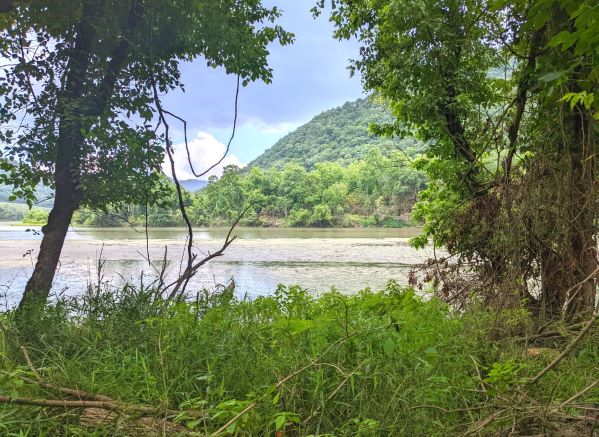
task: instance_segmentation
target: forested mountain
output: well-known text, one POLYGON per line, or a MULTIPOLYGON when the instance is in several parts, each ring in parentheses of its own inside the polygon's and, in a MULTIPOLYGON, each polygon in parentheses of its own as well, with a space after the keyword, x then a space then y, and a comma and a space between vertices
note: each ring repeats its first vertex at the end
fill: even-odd
MULTIPOLYGON (((37 201, 33 203, 37 206, 44 207, 48 207, 52 206, 53 202, 53 191, 52 189, 39 183, 35 191, 37 201)), ((13 198, 14 187, 9 185, 4 185, 0 184, 0 202, 13 202, 18 204, 22 204, 26 203, 25 199, 19 198, 20 197, 13 198)))
POLYGON ((181 180, 179 181, 182 187, 188 191, 190 192, 194 192, 199 190, 205 187, 208 183, 207 181, 195 179, 184 179, 186 180, 181 180))
POLYGON ((342 106, 323 112, 281 139, 248 165, 251 167, 281 167, 285 164, 294 163, 301 165, 310 170, 319 162, 336 162, 345 165, 364 158, 373 146, 379 146, 386 156, 393 150, 415 147, 417 143, 413 140, 404 140, 381 138, 371 133, 368 126, 373 123, 388 123, 393 121, 391 114, 383 105, 370 99, 359 99, 352 102, 347 102, 342 106))

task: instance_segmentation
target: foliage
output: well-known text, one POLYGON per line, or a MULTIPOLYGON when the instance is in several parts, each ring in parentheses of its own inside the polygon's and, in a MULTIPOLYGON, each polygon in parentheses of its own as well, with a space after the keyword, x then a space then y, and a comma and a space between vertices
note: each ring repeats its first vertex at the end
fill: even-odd
MULTIPOLYGON (((147 221, 147 225, 151 227, 159 227, 180 226, 185 225, 179 209, 178 199, 175 184, 165 177, 160 179, 162 185, 160 198, 155 205, 139 205, 133 204, 116 207, 109 207, 104 209, 96 208, 82 208, 76 211, 72 220, 74 224, 86 226, 102 226, 106 227, 129 226, 145 226, 147 221)), ((182 194, 184 201, 184 205, 187 207, 191 206, 192 200, 192 194, 182 188, 182 194)))
MULTIPOLYGON (((53 191, 49 188, 40 184, 35 188, 35 199, 36 197, 35 205, 42 207, 51 207, 53 203, 53 191)), ((14 188, 13 186, 4 185, 0 185, 0 202, 13 202, 17 204, 23 204, 27 201, 13 194, 14 188)))
POLYGON ((597 247, 597 175, 596 108, 595 95, 598 85, 599 11, 595 2, 566 0, 505 1, 367 0, 334 0, 331 16, 337 38, 357 38, 361 45, 360 56, 351 63, 352 71, 360 73, 366 89, 388 100, 394 119, 373 128, 376 133, 387 136, 415 136, 427 145, 426 156, 416 162, 417 168, 425 172, 431 181, 416 207, 415 216, 425 221, 424 234, 413 242, 420 247, 431 237, 437 246, 445 246, 453 256, 474 266, 485 289, 480 291, 487 303, 518 305, 522 300, 551 318, 593 309, 596 291, 597 247), (577 284, 583 284, 572 300, 570 296, 577 284))
MULTIPOLYGON (((516 339, 528 333, 529 316, 506 311, 497 314, 471 309, 461 314, 452 313, 447 305, 436 299, 424 299, 391 281, 383 291, 364 290, 348 297, 332 290, 317 297, 297 286, 279 286, 273 295, 240 300, 229 293, 199 293, 195 301, 165 304, 154 296, 153 291, 127 286, 120 290, 93 287, 80 299, 62 299, 45 310, 33 331, 38 333, 27 345, 32 359, 45 381, 111 397, 126 402, 205 412, 200 418, 182 412, 176 420, 190 430, 208 436, 255 402, 254 406, 228 427, 224 435, 273 435, 277 429, 285 435, 462 435, 468 429, 498 411, 493 402, 532 396, 537 405, 564 402, 596 378, 599 347, 597 332, 583 342, 573 356, 565 359, 534 386, 525 387, 521 381, 538 373, 550 361, 542 356, 527 356, 526 343, 516 339), (301 369, 305 369, 278 387, 277 382, 301 369)), ((27 435, 128 435, 124 422, 108 423, 97 430, 83 429, 78 421, 79 412, 1 404, 0 409, 0 433, 27 435)), ((18 364, 22 356, 11 328, 11 315, 2 315, 2 324, 9 327, 0 343, 1 395, 42 398, 51 393, 18 378, 31 372, 18 364)), ((487 431, 500 433, 521 421, 506 414, 488 426, 487 431)), ((597 386, 576 400, 580 404, 596 401, 599 394, 597 386)), ((551 412, 543 406, 541 419, 546 425, 551 419, 551 412)))
POLYGON ((11 203, 4 203, 0 202, 0 221, 19 221, 23 218, 25 213, 25 209, 17 206, 11 203))
POLYGON ((384 104, 373 97, 346 103, 340 107, 325 111, 276 142, 273 146, 249 164, 250 168, 255 166, 267 169, 271 167, 282 167, 292 162, 310 170, 314 169, 318 163, 327 162, 337 162, 345 166, 355 161, 364 159, 372 147, 378 147, 386 156, 396 150, 403 150, 411 155, 421 149, 420 145, 412 139, 398 140, 378 137, 370 131, 369 126, 374 123, 386 123, 392 120, 391 114, 384 104))
POLYGON ((172 162, 172 146, 166 114, 160 102, 161 96, 172 90, 183 88, 179 66, 180 62, 201 58, 212 68, 222 67, 227 74, 235 74, 243 86, 255 80, 271 82, 272 72, 267 63, 268 45, 274 42, 284 45, 292 42, 294 36, 275 23, 281 12, 275 7, 265 7, 260 0, 184 0, 176 2, 168 0, 113 0, 45 1, 16 2, 0 30, 0 58, 12 60, 0 66, 0 141, 3 145, 0 160, 0 182, 14 185, 14 196, 24 198, 31 207, 35 199, 34 189, 40 183, 55 189, 55 201, 45 226, 36 264, 21 301, 22 308, 48 298, 64 241, 74 212, 81 206, 106 211, 111 207, 142 203, 149 205, 158 204, 163 197, 162 166, 166 152, 172 162))
POLYGON ((297 164, 288 164, 279 170, 272 168, 265 170, 255 166, 246 173, 235 167, 227 167, 220 179, 211 178, 207 187, 195 193, 190 211, 192 221, 201 225, 229 222, 235 219, 245 207, 250 206, 243 223, 255 225, 275 225, 281 223, 291 226, 314 226, 318 227, 360 225, 355 221, 350 220, 349 216, 373 217, 373 225, 394 227, 403 225, 418 192, 424 185, 425 177, 413 168, 404 154, 396 151, 386 156, 377 148, 372 147, 362 161, 355 161, 345 167, 335 162, 319 162, 311 172, 297 164))
POLYGON ((22 220, 22 223, 28 225, 44 225, 47 223, 49 214, 48 210, 34 208, 26 212, 22 220))
POLYGON ((3 65, 0 77, 0 97, 3 109, 0 113, 0 140, 7 145, 3 149, 1 179, 15 184, 15 193, 31 202, 35 197, 32 189, 40 180, 50 187, 54 182, 52 172, 56 165, 56 152, 60 147, 59 123, 68 111, 77 119, 82 137, 71 166, 78 169, 78 188, 81 192, 81 205, 96 208, 131 203, 146 199, 149 191, 157 194, 164 152, 163 140, 155 135, 152 85, 156 85, 161 93, 184 86, 180 81, 179 61, 203 57, 209 66, 223 66, 228 73, 241 75, 244 84, 259 79, 269 82, 273 74, 266 62, 267 52, 266 45, 274 41, 284 44, 291 42, 292 36, 273 23, 280 14, 278 8, 265 8, 258 0, 201 2, 188 0, 176 4, 170 1, 136 2, 60 1, 27 1, 13 10, 20 18, 1 30, 4 44, 0 45, 0 55, 15 62, 3 65), (74 54, 88 57, 82 62, 87 68, 77 96, 67 95, 57 84, 75 67, 74 54), (74 46, 86 31, 91 31, 94 42, 86 54, 74 46), (14 122, 21 111, 26 111, 28 115, 20 129, 14 129, 14 122), (87 29, 82 21, 93 20, 93 29, 87 29), (125 57, 118 65, 117 60, 123 53, 125 57), (265 23, 257 28, 253 23, 265 23))

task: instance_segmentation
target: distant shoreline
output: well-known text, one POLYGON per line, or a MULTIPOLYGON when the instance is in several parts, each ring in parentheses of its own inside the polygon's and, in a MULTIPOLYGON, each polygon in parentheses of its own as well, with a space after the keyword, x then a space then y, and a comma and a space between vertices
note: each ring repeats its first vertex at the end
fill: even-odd
MULTIPOLYGON (((319 230, 344 229, 392 229, 415 228, 422 228, 421 224, 408 224, 401 226, 372 225, 368 226, 326 226, 321 227, 307 226, 285 226, 284 224, 278 225, 263 226, 257 225, 257 226, 245 224, 237 226, 238 227, 257 229, 296 229, 319 230)), ((144 225, 101 226, 103 225, 84 225, 72 224, 70 227, 88 229, 126 229, 130 228, 143 229, 144 225)), ((26 227, 31 226, 42 227, 46 223, 25 223, 17 221, 0 221, 0 225, 19 227, 26 227)), ((205 226, 193 226, 194 229, 212 229, 229 228, 230 225, 222 223, 205 226)), ((148 226, 149 229, 186 229, 186 227, 181 225, 175 225, 171 226, 148 226)))

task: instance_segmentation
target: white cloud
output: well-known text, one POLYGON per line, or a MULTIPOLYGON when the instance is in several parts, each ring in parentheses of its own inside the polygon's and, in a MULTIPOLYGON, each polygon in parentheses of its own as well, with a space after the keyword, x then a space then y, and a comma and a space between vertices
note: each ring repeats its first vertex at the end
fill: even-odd
MULTIPOLYGON (((200 131, 193 139, 188 142, 191 162, 196 173, 202 173, 217 162, 223 155, 226 149, 226 145, 217 140, 215 137, 208 133, 200 131)), ((197 179, 192 172, 190 168, 186 151, 185 143, 174 144, 174 155, 175 167, 178 179, 182 180, 189 179, 197 179)), ((243 168, 245 164, 241 162, 236 155, 228 154, 221 163, 200 179, 207 180, 211 175, 221 176, 224 166, 231 165, 236 165, 243 168)), ((170 163, 166 157, 163 167, 166 174, 171 175, 170 163)))
POLYGON ((286 134, 296 129, 300 126, 306 123, 308 120, 289 122, 268 123, 258 118, 253 118, 247 123, 252 126, 253 126, 258 130, 264 133, 271 134, 286 134))

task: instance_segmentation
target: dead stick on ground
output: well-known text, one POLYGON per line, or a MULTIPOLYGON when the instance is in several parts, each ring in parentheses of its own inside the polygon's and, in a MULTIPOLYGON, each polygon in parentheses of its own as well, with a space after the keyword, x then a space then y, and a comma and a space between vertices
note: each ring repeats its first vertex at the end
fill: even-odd
POLYGON ((529 382, 529 384, 534 384, 542 377, 554 367, 575 347, 590 330, 599 317, 599 309, 593 313, 593 315, 587 323, 584 328, 574 340, 566 347, 562 353, 558 356, 532 379, 529 382))
MULTIPOLYGON (((87 400, 62 400, 48 399, 16 398, 5 396, 0 396, 0 403, 4 403, 45 407, 74 408, 98 408, 108 410, 124 411, 145 414, 161 414, 164 410, 161 408, 137 405, 123 404, 115 402, 107 402, 87 400)), ((168 410, 169 415, 177 415, 181 411, 172 410, 168 410)))
POLYGON ((20 346, 21 350, 30 369, 37 379, 33 379, 23 376, 19 376, 23 381, 32 384, 36 384, 42 387, 69 395, 81 399, 93 400, 103 402, 115 402, 112 398, 103 395, 99 395, 75 389, 68 388, 45 382, 35 368, 29 355, 27 348, 24 346, 20 346))
MULTIPOLYGON (((38 373, 38 379, 34 379, 23 376, 19 376, 20 379, 30 384, 35 384, 45 388, 78 398, 79 400, 75 401, 56 399, 41 399, 19 398, 12 398, 8 396, 0 396, 0 403, 10 403, 20 405, 30 405, 44 407, 85 408, 100 408, 111 411, 123 411, 151 415, 165 412, 170 416, 176 416, 184 411, 166 409, 165 410, 160 407, 151 407, 143 405, 127 404, 115 400, 107 396, 94 394, 83 391, 51 384, 42 380, 38 373)), ((185 411, 185 413, 194 416, 200 416, 205 413, 201 411, 185 411)))
POLYGON ((481 421, 477 423, 477 424, 473 429, 469 430, 464 433, 464 436, 467 436, 478 433, 497 418, 507 411, 507 409, 503 409, 487 417, 481 421))
POLYGON ((561 403, 558 407, 558 409, 561 409, 569 404, 590 390, 596 386, 599 382, 599 380, 594 380, 593 382, 567 400, 561 403))
POLYGON ((93 400, 101 402, 117 402, 111 398, 107 396, 95 394, 87 392, 81 390, 68 388, 45 382, 41 380, 37 380, 22 376, 20 378, 25 382, 38 385, 44 388, 55 391, 63 393, 83 400, 93 400))
POLYGON ((40 375, 34 367, 27 350, 24 346, 20 346, 21 350, 23 354, 27 364, 31 370, 38 380, 42 380, 40 375))

